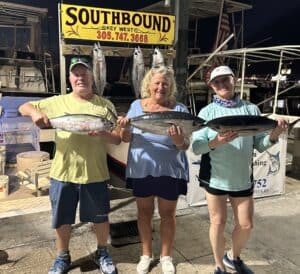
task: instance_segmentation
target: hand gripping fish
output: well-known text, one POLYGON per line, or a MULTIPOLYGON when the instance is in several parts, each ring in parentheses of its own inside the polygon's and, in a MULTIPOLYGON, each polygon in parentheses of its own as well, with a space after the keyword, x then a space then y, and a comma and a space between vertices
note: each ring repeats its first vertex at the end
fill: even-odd
POLYGON ((199 130, 205 126, 205 121, 200 118, 193 115, 185 112, 171 111, 167 111, 163 112, 153 112, 138 116, 130 119, 130 124, 135 127, 140 129, 143 131, 161 135, 168 135, 167 131, 170 126, 175 125, 180 127, 186 137, 190 137, 193 132, 199 130))
POLYGON ((207 122, 206 125, 212 129, 216 131, 221 133, 227 131, 233 131, 237 132, 239 136, 248 136, 255 135, 261 132, 265 132, 274 129, 277 125, 277 121, 266 117, 261 116, 247 115, 238 115, 234 116, 226 116, 214 119, 207 122))
POLYGON ((93 73, 94 81, 97 92, 98 95, 102 96, 106 85, 106 64, 105 57, 102 50, 99 42, 98 42, 94 44, 93 51, 93 73))
POLYGON ((138 47, 134 49, 133 56, 132 78, 132 83, 136 99, 137 98, 139 98, 140 94, 140 88, 143 77, 144 77, 145 69, 144 61, 142 52, 140 48, 141 47, 138 47))
POLYGON ((99 116, 87 114, 68 114, 54 118, 49 119, 50 123, 53 128, 70 132, 78 134, 87 134, 92 131, 109 131, 113 130, 116 126, 117 116, 108 108, 105 115, 99 115, 99 116))

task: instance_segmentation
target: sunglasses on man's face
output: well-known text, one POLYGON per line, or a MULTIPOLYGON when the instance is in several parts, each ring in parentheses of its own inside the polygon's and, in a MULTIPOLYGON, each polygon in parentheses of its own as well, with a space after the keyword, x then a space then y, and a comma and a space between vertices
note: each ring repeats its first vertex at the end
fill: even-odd
POLYGON ((70 61, 70 65, 80 62, 81 62, 85 63, 90 64, 90 60, 88 58, 84 57, 72 57, 70 61))

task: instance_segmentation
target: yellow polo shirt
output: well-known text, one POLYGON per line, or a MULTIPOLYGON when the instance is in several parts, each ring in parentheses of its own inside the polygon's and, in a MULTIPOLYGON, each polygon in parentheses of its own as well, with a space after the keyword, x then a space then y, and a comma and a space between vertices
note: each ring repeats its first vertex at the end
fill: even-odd
MULTIPOLYGON (((82 184, 97 182, 101 182, 109 179, 109 174, 107 164, 107 154, 104 143, 101 138, 96 136, 82 135, 59 130, 57 130, 55 138, 56 150, 52 165, 50 172, 50 177, 61 181, 82 184)), ((116 114, 113 104, 107 99, 94 95, 89 101, 79 101, 71 94, 55 96, 40 100, 29 102, 34 106, 50 118, 58 117, 67 114, 85 114, 98 115, 102 113, 106 113, 106 107, 110 108, 116 114)))

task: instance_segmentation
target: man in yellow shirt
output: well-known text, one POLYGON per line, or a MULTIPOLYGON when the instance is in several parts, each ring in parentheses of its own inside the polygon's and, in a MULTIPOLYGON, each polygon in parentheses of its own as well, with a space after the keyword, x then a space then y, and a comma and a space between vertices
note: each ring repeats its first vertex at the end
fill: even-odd
MULTIPOLYGON (((56 231, 56 245, 58 254, 49 272, 51 274, 64 273, 69 269, 71 262, 69 251, 69 244, 71 233, 71 225, 75 223, 76 209, 79 201, 80 221, 85 222, 90 222, 94 223, 97 245, 95 260, 103 274, 116 274, 116 269, 106 248, 109 232, 108 214, 110 209, 107 182, 109 175, 106 158, 105 142, 117 145, 121 142, 117 129, 111 132, 101 131, 86 135, 82 135, 65 131, 57 131, 55 140, 56 150, 50 173, 51 182, 49 193, 52 209, 52 226, 56 231)), ((33 122, 41 128, 50 126, 49 119, 67 114, 87 114, 96 115, 110 109, 116 114, 115 108, 110 101, 93 93, 92 87, 93 83, 93 76, 89 60, 83 57, 72 57, 69 72, 69 78, 73 91, 65 95, 54 96, 37 101, 27 102, 19 107, 19 111, 22 115, 31 116, 33 122)))

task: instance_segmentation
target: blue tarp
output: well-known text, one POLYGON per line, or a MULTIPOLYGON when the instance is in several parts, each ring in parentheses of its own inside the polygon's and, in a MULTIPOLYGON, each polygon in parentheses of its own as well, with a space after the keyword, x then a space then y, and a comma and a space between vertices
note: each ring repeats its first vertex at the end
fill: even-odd
POLYGON ((18 112, 18 110, 19 106, 29 101, 33 101, 43 99, 40 97, 27 97, 9 96, 5 96, 1 98, 0 104, 2 107, 2 113, 1 117, 11 118, 20 116, 20 114, 18 112))

